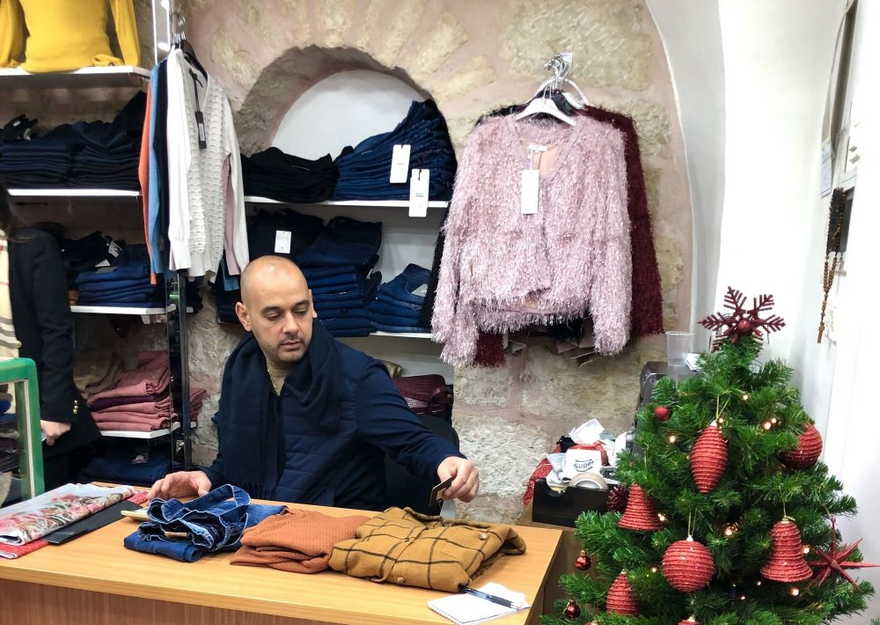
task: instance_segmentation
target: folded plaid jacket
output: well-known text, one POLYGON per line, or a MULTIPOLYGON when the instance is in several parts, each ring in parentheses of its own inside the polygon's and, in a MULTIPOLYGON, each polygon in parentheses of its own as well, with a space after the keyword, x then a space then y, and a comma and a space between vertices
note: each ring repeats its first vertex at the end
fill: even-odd
POLYGON ((459 520, 448 520, 415 512, 410 509, 390 508, 360 526, 357 531, 357 538, 335 544, 328 565, 333 569, 353 576, 370 578, 374 581, 452 592, 456 592, 485 570, 496 559, 504 554, 521 554, 525 552, 525 543, 512 527, 459 520))

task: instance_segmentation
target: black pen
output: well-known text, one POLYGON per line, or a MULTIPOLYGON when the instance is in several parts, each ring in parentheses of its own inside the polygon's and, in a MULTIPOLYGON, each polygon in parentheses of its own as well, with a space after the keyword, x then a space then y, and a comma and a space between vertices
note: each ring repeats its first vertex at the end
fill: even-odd
POLYGON ((461 591, 473 595, 512 609, 517 609, 513 602, 504 598, 489 594, 479 590, 472 588, 468 586, 464 586, 461 591))

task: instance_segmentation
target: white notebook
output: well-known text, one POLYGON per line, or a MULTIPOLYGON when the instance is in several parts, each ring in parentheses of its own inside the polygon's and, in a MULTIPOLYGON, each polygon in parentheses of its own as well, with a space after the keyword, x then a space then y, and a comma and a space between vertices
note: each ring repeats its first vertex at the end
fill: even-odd
POLYGON ((524 594, 511 591, 502 585, 490 582, 478 588, 478 590, 512 601, 516 607, 510 608, 467 593, 455 594, 429 601, 428 606, 435 611, 458 625, 473 625, 511 614, 530 607, 525 598, 524 594))

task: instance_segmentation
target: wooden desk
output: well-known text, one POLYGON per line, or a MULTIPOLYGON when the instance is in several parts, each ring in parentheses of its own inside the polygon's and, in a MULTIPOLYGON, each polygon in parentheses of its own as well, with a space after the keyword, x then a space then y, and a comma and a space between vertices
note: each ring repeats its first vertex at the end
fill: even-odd
MULTIPOLYGON (((231 553, 210 555, 195 563, 183 563, 160 556, 134 552, 123 548, 123 538, 137 528, 131 520, 122 520, 58 547, 51 545, 16 560, 0 561, 0 625, 150 625, 154 624, 243 625, 290 625, 310 623, 355 623, 359 625, 416 625, 450 623, 427 607, 426 602, 445 593, 372 582, 329 571, 314 575, 296 574, 265 568, 230 565, 231 553)), ((525 594, 533 609, 497 620, 498 625, 518 625, 533 622, 541 611, 541 590, 559 544, 561 531, 552 529, 517 527, 528 547, 525 555, 503 557, 477 579, 476 586, 492 580, 525 594)), ((296 505, 337 516, 353 513, 347 510, 296 505)))

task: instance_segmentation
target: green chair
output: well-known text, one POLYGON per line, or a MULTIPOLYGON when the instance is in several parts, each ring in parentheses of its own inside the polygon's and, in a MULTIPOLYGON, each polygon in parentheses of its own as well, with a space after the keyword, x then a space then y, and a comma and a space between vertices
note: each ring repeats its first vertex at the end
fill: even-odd
POLYGON ((26 499, 42 494, 44 490, 44 478, 42 448, 42 435, 40 425, 40 412, 39 393, 36 366, 33 360, 26 358, 16 358, 0 361, 0 384, 14 385, 13 394, 19 433, 19 471, 21 483, 21 498, 26 499))

